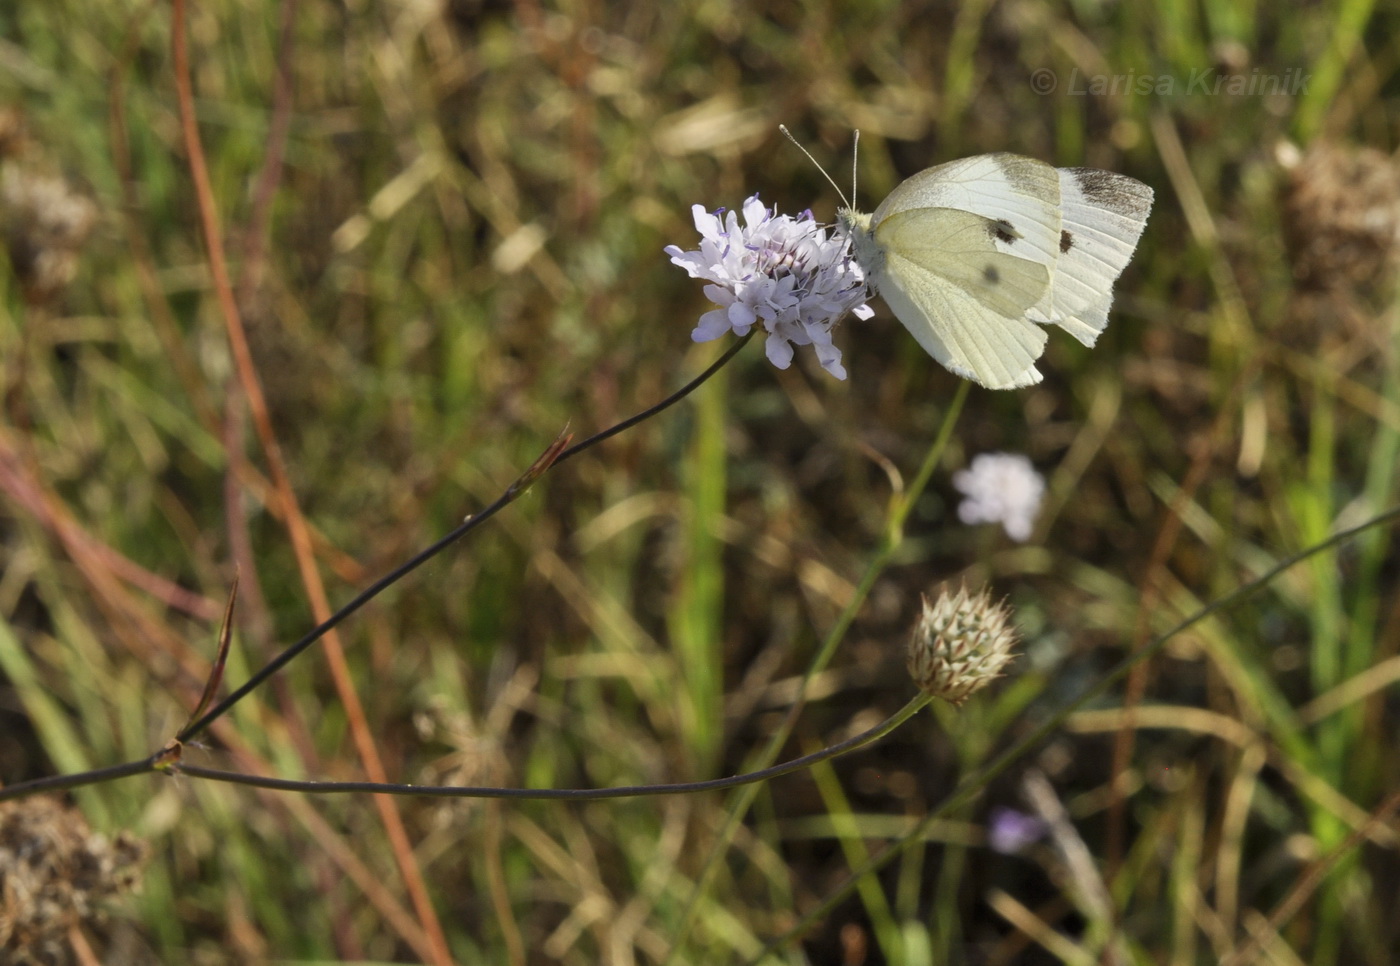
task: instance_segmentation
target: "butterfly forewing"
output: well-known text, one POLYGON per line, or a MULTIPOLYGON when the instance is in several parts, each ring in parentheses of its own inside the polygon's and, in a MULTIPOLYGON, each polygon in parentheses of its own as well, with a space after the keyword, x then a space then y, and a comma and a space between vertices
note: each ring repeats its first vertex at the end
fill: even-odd
POLYGON ((1106 325, 1113 284, 1129 262, 1144 228, 1153 198, 1152 189, 1134 179, 1111 172, 1087 168, 1058 169, 1063 217, 1060 254, 1052 281, 1050 306, 1038 305, 1031 317, 1058 324, 1085 345, 1092 346, 1106 325))
POLYGON ((1056 170, 1044 162, 1003 152, 959 160, 925 170, 902 182, 875 211, 874 222, 877 226, 887 217, 912 208, 951 208, 979 215, 995 223, 998 250, 1052 266, 1058 255, 1061 226, 1059 197, 1060 183, 1056 170))

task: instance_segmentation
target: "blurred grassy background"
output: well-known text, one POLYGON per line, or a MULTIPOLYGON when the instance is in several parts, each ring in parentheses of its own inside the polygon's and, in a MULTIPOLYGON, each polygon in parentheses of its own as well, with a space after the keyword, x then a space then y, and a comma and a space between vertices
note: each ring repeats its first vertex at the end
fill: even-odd
MULTIPOLYGON (((862 207, 928 164, 996 149, 1123 171, 1156 187, 1157 206, 1095 350, 1052 334, 1041 386, 1018 392, 973 391, 946 460, 831 669, 820 675, 787 755, 832 742, 903 705, 911 693, 901 648, 921 593, 963 576, 1009 595, 1027 640, 1014 677, 957 713, 924 714, 875 749, 765 787, 680 939, 680 921, 725 813, 724 795, 579 804, 397 803, 434 914, 415 906, 376 805, 141 778, 72 795, 95 829, 132 831, 152 846, 142 890, 88 936, 102 962, 432 961, 434 924, 459 963, 740 962, 830 892, 856 862, 943 799, 962 773, 1077 693, 1127 650, 1287 555, 1394 503, 1400 404, 1395 362, 1397 11, 1354 0, 1273 8, 1247 1, 1146 6, 1092 2, 536 4, 461 0, 206 0, 188 14, 196 110, 254 359, 332 602, 340 601, 499 493, 565 425, 584 435, 659 400, 717 354, 688 337, 705 299, 660 249, 694 242, 689 205, 737 207, 746 196, 832 219, 833 192, 776 128, 784 122, 844 183, 853 129, 860 128, 862 207), (979 451, 1027 452, 1051 484, 1036 539, 1023 546, 957 522, 949 475, 979 451), (1214 92, 1216 78, 1278 76, 1284 93, 1214 92), (284 143, 275 105, 280 61, 291 80, 284 143)), ((201 687, 236 558, 244 564, 231 685, 313 624, 311 607, 243 405, 212 283, 176 108, 168 3, 49 0, 0 6, 0 123, 8 268, 0 268, 0 617, 0 774, 7 783, 144 756, 176 731, 201 687)), ((915 471, 957 385, 884 313, 838 332, 850 380, 837 383, 806 358, 778 373, 754 345, 691 400, 564 466, 482 532, 409 579, 342 629, 348 664, 390 778, 419 782, 593 787, 730 774, 764 741, 879 541, 893 487, 915 471)), ((1398 829, 1383 821, 1322 880, 1304 874, 1396 789, 1397 573, 1388 532, 1376 533, 1287 573, 1266 593, 1178 637, 1121 691, 1020 765, 1050 776, 1093 860, 1088 873, 1045 844, 1013 857, 986 848, 989 809, 1028 806, 1012 773, 843 904, 780 961, 828 964, 1093 962, 1216 963, 1254 936, 1277 962, 1388 964, 1400 956, 1398 829), (1303 900, 1277 931, 1265 918, 1288 896, 1303 900), (1096 874, 1106 880, 1106 906, 1083 899, 1096 874)), ((316 648, 237 710, 195 760, 288 776, 362 778, 343 703, 316 648)))

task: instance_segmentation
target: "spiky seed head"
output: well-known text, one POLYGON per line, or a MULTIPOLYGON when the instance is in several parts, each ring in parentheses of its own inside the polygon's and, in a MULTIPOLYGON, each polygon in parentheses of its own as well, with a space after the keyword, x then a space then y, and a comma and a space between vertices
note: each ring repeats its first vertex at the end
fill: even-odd
POLYGON ((999 676, 1013 657, 1012 649, 1019 639, 1011 621, 1011 610, 1002 602, 994 602, 986 589, 971 595, 963 584, 956 593, 950 593, 945 585, 932 603, 926 595, 922 599, 922 611, 909 641, 907 658, 908 668, 916 684, 925 692, 959 706, 972 694, 999 676))

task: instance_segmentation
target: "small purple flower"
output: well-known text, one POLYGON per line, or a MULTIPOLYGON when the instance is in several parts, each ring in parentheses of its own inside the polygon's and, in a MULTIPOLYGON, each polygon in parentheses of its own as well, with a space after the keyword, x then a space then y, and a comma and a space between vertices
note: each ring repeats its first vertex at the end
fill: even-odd
POLYGON ((1039 817, 1001 806, 996 806, 991 811, 988 822, 987 833, 988 844, 991 849, 1001 854, 1017 854, 1044 836, 1048 830, 1048 824, 1039 817))
POLYGON ((872 317, 864 276, 851 256, 845 235, 829 236, 808 211, 795 218, 768 210, 754 194, 742 205, 742 225, 738 213, 721 209, 712 214, 697 204, 692 209, 695 225, 702 238, 698 251, 683 251, 673 244, 664 248, 670 259, 693 277, 708 280, 704 295, 720 308, 702 314, 691 336, 695 342, 715 340, 730 331, 742 337, 758 324, 769 334, 764 347, 769 361, 784 370, 792 363, 794 345, 812 345, 823 368, 840 380, 846 377, 839 350, 832 343, 831 330, 848 312, 863 320, 872 317))

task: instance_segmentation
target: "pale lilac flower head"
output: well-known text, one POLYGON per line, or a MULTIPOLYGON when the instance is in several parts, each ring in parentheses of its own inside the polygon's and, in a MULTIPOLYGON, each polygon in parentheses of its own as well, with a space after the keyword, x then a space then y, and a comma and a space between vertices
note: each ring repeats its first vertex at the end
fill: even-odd
POLYGON ((755 194, 744 203, 741 214, 721 209, 711 215, 699 204, 693 206, 694 223, 702 238, 699 251, 683 251, 673 244, 664 248, 670 259, 694 277, 709 281, 704 294, 720 308, 704 313, 692 333, 694 342, 712 341, 731 331, 742 337, 757 323, 769 334, 764 347, 769 361, 784 370, 792 363, 794 345, 812 345, 823 368, 841 380, 846 377, 839 350, 832 343, 831 330, 848 312, 863 320, 871 317, 863 273, 850 255, 845 236, 831 237, 806 211, 796 218, 766 209, 755 194))
POLYGON ((969 469, 953 474, 953 485, 966 496, 958 508, 959 518, 966 524, 989 522, 1002 524, 1008 536, 1017 541, 1029 540, 1045 491, 1045 480, 1036 472, 1028 458, 1020 454, 992 453, 979 455, 973 459, 969 469))
POLYGON ((1003 854, 1017 854, 1044 836, 1048 830, 1048 824, 1039 817, 1002 806, 992 808, 988 823, 987 834, 988 845, 995 851, 1003 854))

